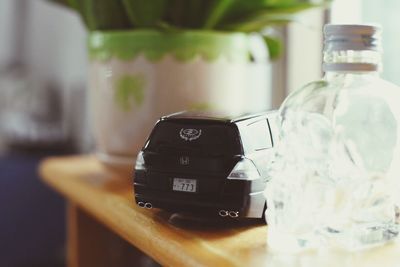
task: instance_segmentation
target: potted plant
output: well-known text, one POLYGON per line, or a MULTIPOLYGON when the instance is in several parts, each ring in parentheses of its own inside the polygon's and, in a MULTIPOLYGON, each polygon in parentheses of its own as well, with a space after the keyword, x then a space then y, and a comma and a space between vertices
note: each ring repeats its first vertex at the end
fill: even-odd
POLYGON ((99 160, 111 166, 131 167, 135 157, 156 120, 162 115, 182 110, 193 109, 211 109, 233 113, 254 112, 268 107, 268 89, 270 85, 270 78, 268 74, 268 62, 279 55, 281 48, 280 42, 270 36, 261 34, 266 27, 289 22, 294 13, 321 5, 327 1, 321 1, 317 4, 311 0, 129 0, 52 0, 78 11, 90 32, 88 43, 90 59, 89 86, 91 90, 92 113, 94 120, 94 132, 99 160))

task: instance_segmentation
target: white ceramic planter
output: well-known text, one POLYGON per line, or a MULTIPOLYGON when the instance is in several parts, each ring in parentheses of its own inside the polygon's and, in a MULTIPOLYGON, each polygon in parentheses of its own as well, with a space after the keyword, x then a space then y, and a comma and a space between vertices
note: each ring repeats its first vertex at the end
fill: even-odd
MULTIPOLYGON (((177 50, 170 47, 156 55, 147 53, 149 48, 131 48, 138 53, 129 54, 129 43, 141 40, 124 36, 135 33, 119 33, 119 37, 127 42, 115 42, 119 45, 111 48, 102 45, 109 40, 104 37, 104 33, 96 33, 91 36, 92 57, 90 64, 90 81, 93 122, 98 157, 101 161, 112 167, 129 168, 133 166, 136 155, 143 145, 155 123, 161 116, 182 110, 199 109, 210 109, 235 114, 260 111, 269 108, 271 100, 270 71, 268 62, 261 55, 262 61, 255 63, 249 62, 248 58, 253 42, 246 35, 236 34, 233 39, 227 34, 192 32, 197 37, 205 34, 210 37, 202 49, 215 49, 204 53, 198 47, 191 51, 189 39, 187 46, 178 45, 177 50), (213 35, 220 37, 218 50, 213 43, 213 35), (227 51, 223 51, 223 41, 228 42, 227 51), (233 40, 240 43, 233 46, 228 44, 233 40), (122 54, 118 54, 119 49, 126 49, 122 54), (235 46, 239 46, 235 55, 235 46), (186 53, 180 55, 181 50, 186 53)), ((265 56, 265 47, 261 46, 260 54, 265 56)), ((160 40, 160 34, 152 32, 157 37, 155 42, 160 40)), ((179 41, 182 37, 176 36, 174 42, 179 41)), ((113 38, 113 34, 107 33, 106 37, 113 38)))

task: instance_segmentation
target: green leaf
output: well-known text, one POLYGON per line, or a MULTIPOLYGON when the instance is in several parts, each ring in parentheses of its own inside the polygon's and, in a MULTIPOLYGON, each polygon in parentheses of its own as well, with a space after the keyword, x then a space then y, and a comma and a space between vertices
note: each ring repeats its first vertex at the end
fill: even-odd
POLYGON ((168 0, 168 7, 166 11, 166 16, 165 18, 167 23, 174 26, 179 28, 194 29, 199 29, 203 26, 205 18, 207 14, 208 8, 215 0, 168 0))
POLYGON ((230 8, 228 13, 225 14, 223 22, 232 22, 236 20, 237 19, 260 10, 264 8, 266 8, 266 0, 235 0, 232 4, 230 8))
POLYGON ((220 22, 223 17, 229 10, 233 5, 235 2, 235 0, 221 0, 219 1, 213 1, 213 3, 209 11, 204 24, 204 28, 209 29, 211 29, 215 27, 220 22))
POLYGON ((79 0, 63 0, 67 2, 68 2, 69 7, 75 10, 78 10, 78 4, 79 0))
POLYGON ((169 24, 166 22, 160 22, 156 24, 156 27, 163 32, 168 33, 180 33, 184 32, 184 29, 176 27, 173 25, 169 24))
POLYGON ((277 59, 282 53, 283 51, 283 45, 281 41, 279 39, 268 36, 263 36, 265 42, 268 48, 270 58, 273 60, 277 59))
POLYGON ((150 0, 152 1, 144 0, 122 0, 127 13, 131 23, 135 26, 140 28, 149 27, 153 27, 162 21, 165 10, 167 4, 167 0, 150 0))
POLYGON ((121 0, 74 0, 77 6, 77 9, 81 15, 89 30, 120 30, 124 29, 131 28, 131 24, 126 13, 123 5, 121 0))
MULTIPOLYGON (((167 32, 177 32, 192 29, 204 29, 220 31, 241 32, 261 32, 265 27, 286 24, 297 19, 294 15, 304 10, 329 4, 332 0, 206 0, 48 0, 54 3, 58 3, 78 11, 90 31, 99 30, 117 30, 145 28, 151 28, 167 32)), ((270 37, 265 37, 272 59, 281 53, 282 47, 279 41, 270 37)))
POLYGON ((236 0, 234 7, 225 18, 222 23, 219 24, 217 28, 224 30, 251 32, 252 31, 260 31, 267 26, 285 24, 294 20, 294 15, 302 11, 323 6, 331 2, 330 0, 324 1, 321 0, 321 4, 316 4, 312 1, 290 0, 252 0, 244 1, 236 0))
POLYGON ((72 9, 76 9, 75 0, 49 0, 47 1, 52 2, 72 9))
POLYGON ((271 26, 284 25, 295 20, 296 19, 292 16, 286 15, 263 15, 265 16, 256 17, 238 22, 232 24, 224 25, 222 29, 231 31, 248 32, 246 33, 254 32, 258 32, 262 31, 265 27, 271 26))
POLYGON ((253 11, 246 14, 241 17, 236 18, 230 22, 229 21, 219 27, 223 28, 222 29, 235 31, 252 32, 257 32, 262 31, 265 27, 270 26, 286 24, 295 20, 296 20, 295 14, 305 10, 317 7, 319 7, 315 5, 310 3, 300 3, 291 5, 270 7, 253 11))
POLYGON ((69 6, 68 1, 66 0, 49 0, 49 1, 54 3, 59 4, 66 6, 70 7, 69 6))

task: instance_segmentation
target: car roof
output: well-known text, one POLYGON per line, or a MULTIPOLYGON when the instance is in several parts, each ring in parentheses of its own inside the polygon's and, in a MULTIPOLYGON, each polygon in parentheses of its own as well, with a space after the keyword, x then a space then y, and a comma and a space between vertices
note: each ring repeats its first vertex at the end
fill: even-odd
POLYGON ((263 117, 267 118, 271 115, 275 113, 275 111, 268 111, 259 113, 251 114, 247 114, 238 116, 230 115, 226 113, 220 112, 212 112, 206 111, 208 112, 190 111, 184 111, 168 115, 161 118, 161 121, 178 120, 197 120, 227 123, 235 123, 243 121, 252 120, 256 120, 263 117))

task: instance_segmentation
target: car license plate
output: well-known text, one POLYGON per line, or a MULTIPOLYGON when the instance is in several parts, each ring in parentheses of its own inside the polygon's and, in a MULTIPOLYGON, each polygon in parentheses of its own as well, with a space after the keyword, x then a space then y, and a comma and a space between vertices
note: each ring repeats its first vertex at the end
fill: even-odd
POLYGON ((197 180, 193 179, 178 178, 174 178, 173 181, 173 189, 174 191, 191 192, 196 192, 197 188, 197 180))

